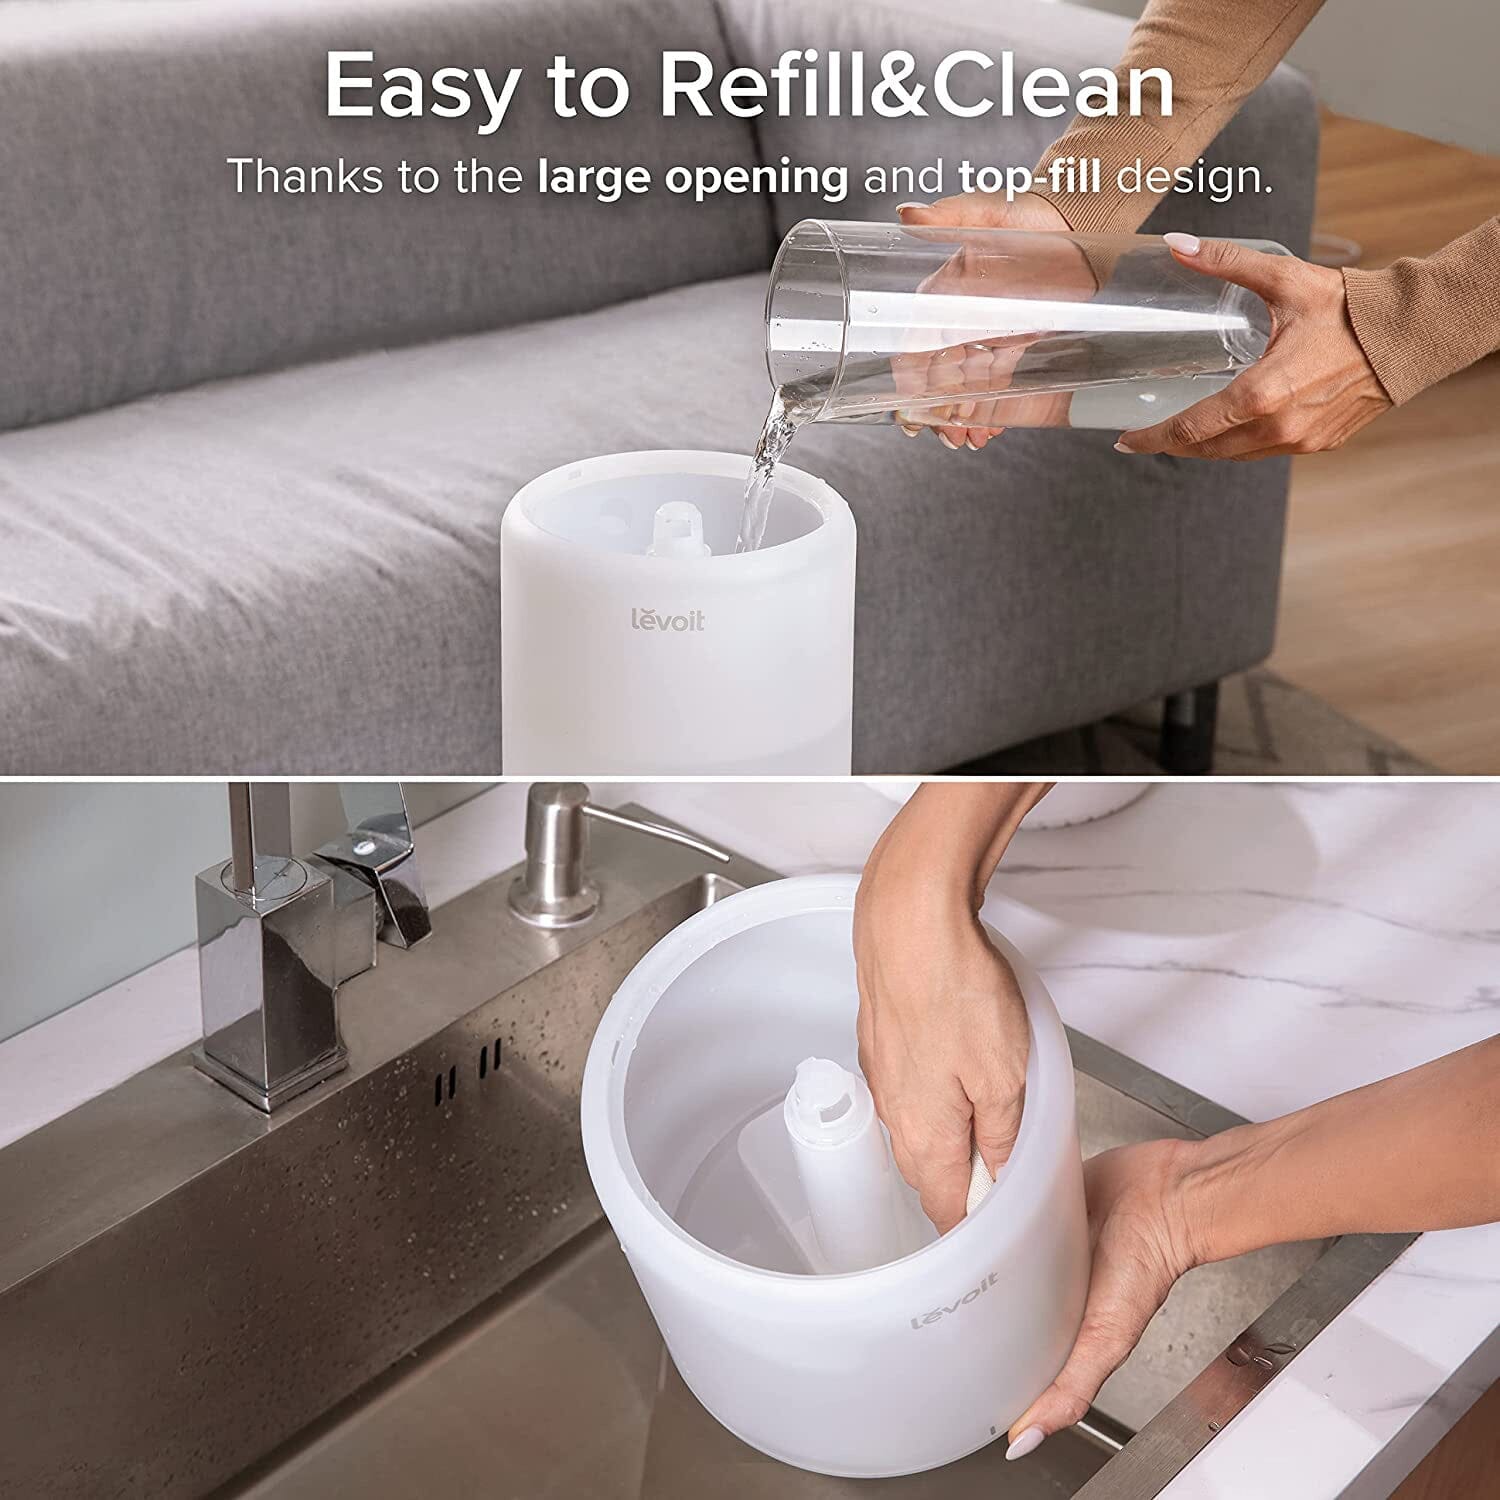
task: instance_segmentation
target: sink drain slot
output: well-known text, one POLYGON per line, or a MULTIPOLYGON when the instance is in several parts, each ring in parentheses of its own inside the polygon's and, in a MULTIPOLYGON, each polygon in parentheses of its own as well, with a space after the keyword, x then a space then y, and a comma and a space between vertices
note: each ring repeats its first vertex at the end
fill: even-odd
MULTIPOLYGON (((480 1047, 477 1060, 477 1075, 480 1082, 485 1082, 492 1075, 498 1074, 502 1056, 502 1041, 498 1037, 480 1047)), ((434 1107, 441 1107, 445 1100, 451 1102, 456 1096, 458 1080, 457 1064, 451 1064, 445 1072, 439 1071, 434 1078, 434 1107)))

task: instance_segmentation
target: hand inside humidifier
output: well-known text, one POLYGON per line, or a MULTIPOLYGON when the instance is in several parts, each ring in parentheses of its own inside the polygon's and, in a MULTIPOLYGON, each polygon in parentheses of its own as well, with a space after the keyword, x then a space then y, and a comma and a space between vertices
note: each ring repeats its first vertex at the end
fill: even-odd
POLYGON ((1012 967, 990 942, 977 916, 989 880, 1020 820, 1048 789, 1045 783, 951 784, 924 784, 890 823, 866 863, 854 909, 854 945, 860 996, 858 1031, 861 1067, 890 1136, 897 1167, 920 1195, 923 1210, 942 1233, 964 1217, 974 1142, 992 1174, 1008 1159, 1020 1125, 1030 1035, 1024 1003, 1012 967))

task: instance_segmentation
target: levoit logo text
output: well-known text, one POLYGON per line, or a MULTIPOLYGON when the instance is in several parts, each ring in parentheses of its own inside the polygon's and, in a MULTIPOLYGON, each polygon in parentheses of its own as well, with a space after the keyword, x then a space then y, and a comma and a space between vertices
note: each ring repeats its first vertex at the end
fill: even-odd
POLYGON ((706 619, 704 610, 692 610, 685 613, 670 614, 654 610, 638 608, 631 610, 631 629, 638 631, 669 633, 702 633, 706 628, 706 619))
POLYGON ((911 1326, 916 1329, 936 1323, 944 1318, 953 1314, 982 1295, 998 1281, 998 1273, 992 1272, 977 1286, 964 1293, 952 1304, 942 1306, 910 1319, 911 1326))

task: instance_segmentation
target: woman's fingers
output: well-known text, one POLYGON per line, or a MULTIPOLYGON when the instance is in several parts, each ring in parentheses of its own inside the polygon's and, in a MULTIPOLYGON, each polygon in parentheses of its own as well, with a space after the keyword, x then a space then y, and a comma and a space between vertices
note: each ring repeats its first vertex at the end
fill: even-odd
POLYGON ((1062 214, 1046 199, 1030 194, 1021 194, 1008 201, 1004 193, 976 193, 953 195, 930 204, 906 203, 897 206, 897 216, 903 224, 920 225, 1026 229, 1048 231, 1067 231, 1069 226, 1062 214))
POLYGON ((1223 389, 1154 426, 1122 433, 1115 446, 1118 451, 1135 454, 1172 453, 1182 456, 1216 456, 1202 452, 1202 447, 1232 430, 1265 421, 1273 416, 1284 398, 1278 390, 1276 372, 1258 365, 1239 376, 1223 389))
POLYGON ((1134 454, 1163 454, 1175 457, 1251 461, 1264 457, 1316 453, 1339 447, 1390 405, 1350 335, 1352 351, 1332 346, 1300 327, 1293 327, 1256 368, 1246 372, 1223 391, 1150 428, 1122 434, 1116 446, 1119 451, 1134 454))
POLYGON ((869 1082, 878 1112, 880 1103, 876 1089, 878 1076, 875 1059, 875 1023, 874 1010, 862 993, 856 1021, 856 1033, 858 1061, 861 1072, 869 1082))
POLYGON ((1180 1275, 1195 1262, 1173 1205, 1180 1204, 1181 1142, 1159 1141, 1116 1148, 1091 1158, 1084 1171, 1092 1249, 1090 1279, 1080 1328, 1069 1357, 1055 1380, 1010 1427, 1008 1457, 1022 1457, 1047 1436, 1082 1419, 1106 1379, 1127 1358, 1180 1275))
MULTIPOLYGON (((898 205, 896 212, 901 223, 914 228, 929 227, 939 231, 952 228, 997 228, 1039 231, 1066 231, 1068 226, 1061 213, 1046 200, 1025 193, 1008 202, 1004 194, 960 194, 928 204, 912 202, 898 205)), ((953 450, 979 451, 1005 430, 1001 425, 980 425, 971 403, 965 403, 967 409, 927 411, 924 419, 944 445, 953 450)), ((961 292, 986 276, 985 268, 980 265, 976 276, 972 263, 972 246, 962 245, 942 269, 922 284, 922 291, 961 292)), ((992 388, 985 380, 970 379, 966 387, 982 400, 992 388)), ((986 361, 994 358, 992 347, 977 352, 986 361)), ((972 361, 976 352, 970 348, 965 355, 972 361)))
POLYGON ((1014 1147, 1019 1128, 1023 1105, 1023 1095, 1017 1094, 1008 1096, 1000 1091, 974 1103, 973 1138, 992 1177, 996 1175, 1008 1159, 1014 1147))
POLYGON ((931 356, 925 371, 926 383, 924 394, 929 400, 946 398, 943 405, 931 410, 932 424, 937 435, 944 445, 954 450, 963 449, 967 439, 967 427, 962 418, 967 387, 965 368, 966 352, 962 346, 951 346, 935 351, 931 356))
POLYGON ((895 1108, 885 1116, 897 1165, 904 1179, 918 1192, 923 1212, 943 1235, 964 1217, 971 1172, 972 1144, 972 1121, 967 1106, 929 1109, 918 1115, 895 1108))
POLYGON ((1224 460, 1244 460, 1297 451, 1295 438, 1283 434, 1283 424, 1272 418, 1264 418, 1229 428, 1213 437, 1196 443, 1171 443, 1154 451, 1173 457, 1224 460))
POLYGON ((1268 303, 1281 300, 1295 289, 1298 270, 1304 263, 1291 256, 1268 254, 1225 240, 1202 240, 1189 234, 1169 233, 1162 237, 1180 263, 1193 269, 1231 282, 1257 293, 1268 303))
POLYGON ((1039 1431, 1044 1438, 1083 1419, 1105 1381, 1130 1353, 1165 1295, 1141 1297, 1142 1287, 1131 1285, 1130 1275, 1119 1273, 1108 1255, 1097 1259, 1080 1331, 1067 1361, 1052 1384, 1010 1428, 1007 1457, 1022 1457, 1042 1440, 1030 1435, 1039 1431))
MULTIPOLYGON (((1209 458, 1235 457, 1276 445, 1265 425, 1292 400, 1287 371, 1295 359, 1283 338, 1275 339, 1266 357, 1219 392, 1154 426, 1123 433, 1115 445, 1121 452, 1209 458), (1226 434, 1248 428, 1255 430, 1227 439, 1226 434)), ((1171 233, 1163 237, 1180 263, 1254 291, 1273 307, 1294 298, 1305 264, 1291 257, 1266 254, 1225 240, 1202 240, 1190 235, 1171 233)))
POLYGON ((1217 394, 1152 427, 1124 433, 1115 446, 1123 452, 1244 461, 1279 455, 1316 453, 1339 447, 1392 404, 1351 327, 1342 277, 1334 271, 1285 256, 1271 256, 1223 241, 1197 242, 1187 235, 1165 237, 1182 263, 1257 291, 1271 305, 1275 327, 1270 346, 1259 362, 1217 394))
POLYGON ((1007 203, 1003 194, 987 194, 971 193, 942 199, 930 204, 908 203, 898 206, 897 213, 902 224, 917 225, 984 227, 1006 227, 1007 220, 1014 221, 1013 205, 1007 203))
POLYGON ((952 446, 975 452, 982 451, 989 441, 1003 433, 1004 425, 994 420, 1000 403, 996 395, 1008 387, 1015 363, 1032 337, 1014 339, 1001 349, 992 341, 960 346, 960 373, 966 398, 945 409, 941 415, 951 419, 939 429, 952 446))

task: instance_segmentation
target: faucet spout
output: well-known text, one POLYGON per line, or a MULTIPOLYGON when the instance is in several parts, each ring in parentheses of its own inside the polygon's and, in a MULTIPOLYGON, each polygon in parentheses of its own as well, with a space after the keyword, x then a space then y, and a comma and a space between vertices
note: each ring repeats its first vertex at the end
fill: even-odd
POLYGON ((431 934, 432 924, 403 790, 400 782, 345 782, 338 785, 347 825, 346 833, 318 848, 317 857, 356 875, 374 890, 376 901, 377 933, 380 940, 407 949, 431 934))

